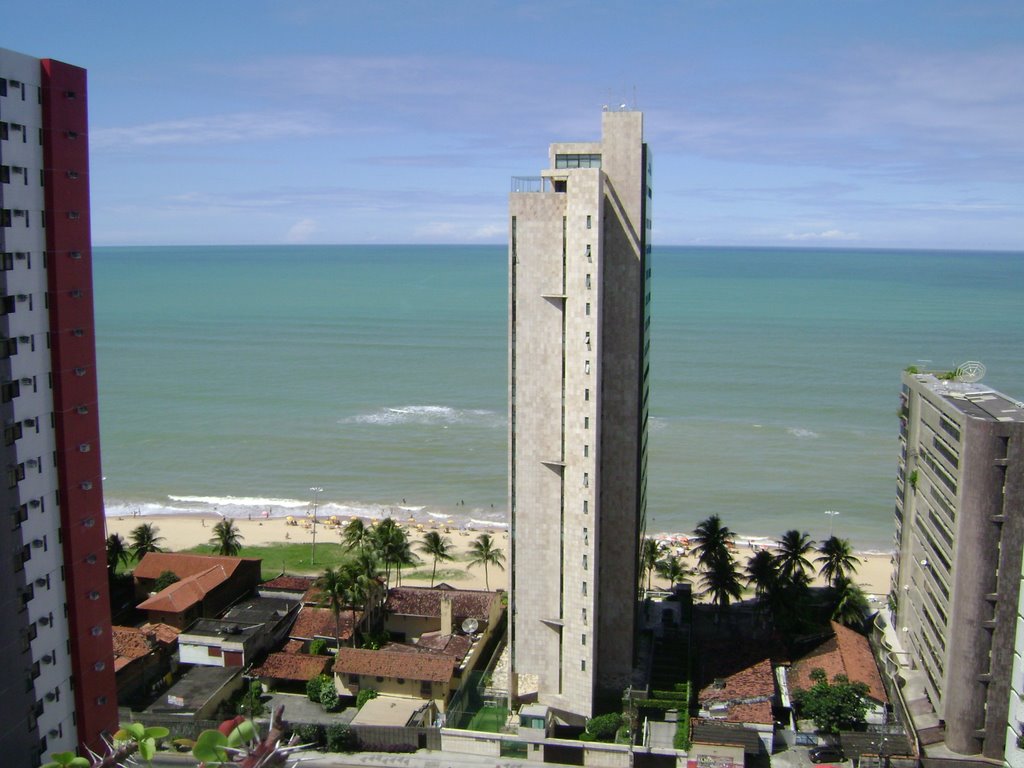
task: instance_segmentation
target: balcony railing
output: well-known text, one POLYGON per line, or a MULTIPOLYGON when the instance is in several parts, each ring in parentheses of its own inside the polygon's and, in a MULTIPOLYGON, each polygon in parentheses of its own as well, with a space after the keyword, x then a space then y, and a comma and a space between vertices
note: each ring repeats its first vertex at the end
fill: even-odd
POLYGON ((553 181, 550 177, 532 176, 527 177, 519 176, 513 176, 511 179, 511 193, 554 192, 553 181))

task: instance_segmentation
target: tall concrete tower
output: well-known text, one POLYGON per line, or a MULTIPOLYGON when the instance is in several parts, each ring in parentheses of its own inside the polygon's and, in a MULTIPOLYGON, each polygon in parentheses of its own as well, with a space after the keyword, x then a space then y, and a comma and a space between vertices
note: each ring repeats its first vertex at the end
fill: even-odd
POLYGON ((643 116, 635 111, 605 112, 602 117, 602 141, 552 144, 549 150, 549 168, 538 177, 515 178, 510 198, 509 285, 509 473, 511 529, 511 639, 514 677, 523 686, 536 683, 539 700, 570 721, 592 716, 604 697, 614 700, 629 683, 633 665, 639 543, 645 527, 650 277, 650 156, 643 138, 643 116))
POLYGON ((0 720, 0 751, 4 765, 35 768, 43 755, 87 745, 100 749, 100 733, 116 731, 118 720, 106 568, 92 295, 86 76, 85 70, 49 59, 42 60, 0 49, 0 403, 4 432, 1 462, 6 473, 0 492, 7 521, 0 525, 0 692, 4 715, 0 720))

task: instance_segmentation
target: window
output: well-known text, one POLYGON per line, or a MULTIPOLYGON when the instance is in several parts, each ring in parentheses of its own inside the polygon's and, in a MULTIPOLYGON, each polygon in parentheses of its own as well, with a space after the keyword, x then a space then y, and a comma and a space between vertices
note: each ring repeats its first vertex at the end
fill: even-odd
POLYGON ((4 429, 4 444, 7 446, 13 445, 16 441, 22 437, 22 423, 16 423, 16 424, 9 426, 4 429))
POLYGON ((0 271, 9 271, 14 269, 14 252, 3 252, 0 256, 0 271))
POLYGON ((591 215, 587 215, 586 218, 586 228, 591 230, 592 226, 592 219, 591 215))
POLYGON ((431 697, 433 693, 431 683, 428 681, 421 681, 420 696, 426 698, 431 697))
POLYGON ((586 257, 588 261, 588 262, 592 261, 592 257, 591 244, 587 244, 586 247, 586 257))
POLYGON ((587 508, 589 507, 588 500, 584 500, 583 503, 583 514, 588 514, 589 509, 587 508))
POLYGON ((583 570, 588 570, 588 556, 584 553, 582 560, 583 570))
POLYGON ((581 671, 586 671, 586 660, 581 660, 581 671))
POLYGON ((585 287, 588 289, 592 288, 591 287, 591 274, 587 273, 585 277, 585 287))
POLYGON ((555 161, 555 169, 561 169, 592 168, 601 168, 601 155, 593 153, 585 154, 571 153, 573 154, 556 154, 555 161))
POLYGON ((589 473, 585 472, 584 471, 583 478, 583 486, 585 487, 589 487, 589 473))
POLYGON ((583 596, 587 596, 587 582, 583 581, 585 582, 582 582, 582 587, 581 592, 583 596))
POLYGON ((591 314, 591 305, 588 301, 585 306, 585 312, 586 316, 590 316, 591 314))
POLYGON ((13 314, 15 310, 15 296, 5 296, 0 299, 0 315, 6 315, 13 314))
POLYGON ((4 165, 0 165, 0 183, 10 183, 10 166, 4 165))
POLYGON ((588 622, 587 615, 587 610, 586 608, 582 608, 582 623, 586 626, 588 622))
POLYGON ((588 374, 590 373, 590 361, 586 359, 584 369, 585 367, 585 373, 588 374))
POLYGON ((589 455, 589 446, 590 445, 586 444, 583 447, 583 455, 585 458, 590 456, 589 455))
POLYGON ((18 348, 18 343, 16 338, 9 338, 7 339, 0 339, 0 359, 7 359, 17 354, 18 348))
POLYGON ((585 401, 589 401, 590 399, 590 391, 587 387, 584 391, 584 397, 585 401))
POLYGON ((584 429, 589 429, 589 417, 584 417, 584 429))
POLYGON ((586 644, 586 635, 585 633, 581 635, 581 645, 585 646, 586 644))

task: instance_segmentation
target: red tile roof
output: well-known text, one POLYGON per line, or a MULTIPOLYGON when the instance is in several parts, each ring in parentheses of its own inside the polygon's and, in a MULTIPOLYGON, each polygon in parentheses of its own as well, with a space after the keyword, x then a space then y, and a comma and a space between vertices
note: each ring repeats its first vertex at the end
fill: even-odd
POLYGON ((243 562, 255 563, 257 571, 261 560, 257 558, 244 558, 210 555, 174 553, 150 553, 145 554, 134 570, 133 577, 137 579, 157 579, 164 571, 171 571, 181 579, 206 571, 216 565, 222 566, 227 575, 233 574, 236 568, 243 562))
POLYGON ((384 608, 391 614, 429 617, 441 617, 441 599, 445 596, 451 598, 453 605, 453 617, 460 620, 471 617, 483 621, 489 620, 491 607, 495 601, 500 599, 500 593, 477 590, 462 590, 445 587, 426 588, 422 587, 402 587, 389 589, 384 608))
POLYGON ((255 676, 298 681, 305 681, 325 672, 330 660, 328 656, 314 656, 298 653, 270 653, 261 665, 251 670, 251 674, 255 676))
POLYGON ((851 681, 864 683, 868 686, 870 699, 886 704, 888 700, 868 639, 854 630, 832 621, 833 637, 826 640, 812 651, 793 663, 786 676, 790 690, 809 690, 814 684, 809 675, 815 669, 820 668, 824 670, 830 682, 838 674, 846 675, 851 681))
POLYGON ((139 610, 169 613, 181 613, 203 600, 208 593, 229 579, 229 574, 222 564, 216 564, 203 571, 191 574, 172 584, 136 606, 139 610))
POLYGON ((707 710, 718 704, 715 711, 718 716, 711 720, 739 723, 772 723, 771 703, 775 694, 775 683, 773 669, 770 659, 762 658, 704 687, 698 694, 698 700, 701 708, 707 710))
POLYGON ((425 651, 444 654, 451 656, 459 663, 466 657, 472 646, 472 639, 465 635, 456 635, 448 634, 444 635, 439 632, 429 632, 422 635, 414 647, 425 651))
POLYGON ((354 674, 368 676, 435 682, 449 682, 454 674, 455 659, 448 655, 432 653, 413 653, 393 651, 388 649, 370 650, 347 648, 341 647, 335 657, 334 672, 339 675, 354 674))
POLYGON ((148 635, 151 634, 158 643, 166 645, 171 645, 176 643, 181 630, 167 624, 159 622, 154 623, 145 623, 139 628, 148 635))
POLYGON ((259 585, 261 589, 278 590, 296 592, 305 592, 311 588, 316 580, 315 577, 282 575, 268 581, 264 582, 259 585))
POLYGON ((115 661, 114 666, 115 672, 119 671, 125 666, 135 660, 143 657, 152 651, 152 646, 141 629, 133 627, 112 626, 112 637, 115 661))
MULTIPOLYGON (((309 606, 303 606, 300 610, 290 632, 289 637, 307 640, 317 637, 334 638, 337 627, 332 609, 309 606)), ((351 610, 346 609, 340 612, 341 640, 347 640, 351 638, 353 625, 351 610)), ((356 611, 355 615, 356 625, 362 618, 362 612, 356 611)))

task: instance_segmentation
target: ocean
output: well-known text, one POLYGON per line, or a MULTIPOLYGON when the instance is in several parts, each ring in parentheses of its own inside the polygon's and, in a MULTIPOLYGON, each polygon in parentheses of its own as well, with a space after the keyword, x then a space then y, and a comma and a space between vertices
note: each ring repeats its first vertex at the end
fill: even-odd
MULTIPOLYGON (((504 246, 242 246, 236 247, 97 247, 93 252, 106 514, 212 512, 236 516, 304 514, 316 494, 320 515, 360 513, 501 522, 506 514, 506 250, 504 246)), ((866 552, 892 549, 900 371, 909 365, 947 369, 972 359, 987 365, 986 384, 1024 399, 1023 253, 665 247, 653 254, 648 531, 685 532, 713 512, 742 537, 774 538, 794 527, 821 539, 833 531, 866 552)))

